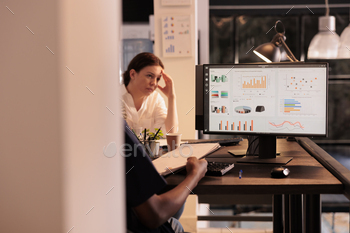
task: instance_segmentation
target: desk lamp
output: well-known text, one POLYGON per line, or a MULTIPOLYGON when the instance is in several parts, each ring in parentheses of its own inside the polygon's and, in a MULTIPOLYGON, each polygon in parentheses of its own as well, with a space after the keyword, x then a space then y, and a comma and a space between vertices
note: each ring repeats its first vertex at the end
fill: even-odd
POLYGON ((283 53, 281 53, 281 48, 282 50, 283 48, 286 53, 287 58, 292 62, 298 62, 298 61, 290 50, 286 43, 285 42, 286 39, 285 34, 285 28, 283 24, 280 20, 276 21, 276 22, 274 27, 277 34, 274 36, 271 42, 263 44, 257 47, 253 52, 263 60, 268 63, 275 62, 280 62, 282 57, 283 53), (283 31, 282 33, 277 31, 277 24, 280 23, 283 27, 283 31))

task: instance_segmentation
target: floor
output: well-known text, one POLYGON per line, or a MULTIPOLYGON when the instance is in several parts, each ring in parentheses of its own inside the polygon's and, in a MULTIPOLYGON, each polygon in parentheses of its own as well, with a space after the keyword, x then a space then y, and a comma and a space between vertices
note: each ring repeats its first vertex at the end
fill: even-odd
MULTIPOLYGON (((349 232, 349 224, 350 220, 349 217, 349 213, 341 213, 339 212, 335 213, 322 213, 322 233, 342 233, 349 232)), ((350 145, 320 145, 321 149, 322 148, 340 163, 348 169, 350 170, 350 145)), ((344 196, 334 197, 331 195, 324 197, 324 199, 330 198, 334 201, 343 203, 346 202, 350 202, 344 196)), ((349 204, 346 205, 349 207, 349 204)))
MULTIPOLYGON (((198 228, 198 233, 272 233, 272 222, 226 222, 224 221, 220 222, 216 222, 210 222, 206 228, 198 228)), ((322 213, 322 224, 321 228, 323 233, 349 233, 349 213, 322 213)), ((224 214, 222 215, 232 214, 232 211, 228 210, 219 210, 215 209, 215 214, 224 214)), ((255 212, 250 214, 256 214, 255 212)))
POLYGON ((344 166, 350 170, 350 145, 318 145, 323 149, 340 163, 344 166))
POLYGON ((199 229, 197 233, 273 233, 272 230, 265 230, 251 229, 247 229, 229 228, 208 228, 206 229, 199 229))

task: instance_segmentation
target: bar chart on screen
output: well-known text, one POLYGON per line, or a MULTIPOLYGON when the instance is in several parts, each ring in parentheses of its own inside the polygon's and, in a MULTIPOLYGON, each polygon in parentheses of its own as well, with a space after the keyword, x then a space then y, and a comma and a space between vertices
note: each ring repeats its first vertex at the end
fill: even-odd
POLYGON ((283 112, 287 113, 294 112, 300 112, 301 108, 302 107, 300 102, 294 99, 284 99, 283 102, 283 112))
POLYGON ((241 81, 242 89, 267 89, 267 76, 265 75, 263 76, 242 76, 241 81))
POLYGON ((211 105, 211 113, 215 114, 222 113, 228 115, 228 108, 224 105, 219 106, 217 105, 211 105))
POLYGON ((220 120, 218 123, 218 130, 222 130, 239 131, 253 131, 254 129, 254 122, 253 120, 249 120, 239 121, 240 120, 234 121, 220 120))
POLYGON ((317 108, 314 107, 312 103, 312 98, 282 98, 284 99, 280 99, 280 112, 284 115, 311 115, 309 116, 317 115, 317 108))

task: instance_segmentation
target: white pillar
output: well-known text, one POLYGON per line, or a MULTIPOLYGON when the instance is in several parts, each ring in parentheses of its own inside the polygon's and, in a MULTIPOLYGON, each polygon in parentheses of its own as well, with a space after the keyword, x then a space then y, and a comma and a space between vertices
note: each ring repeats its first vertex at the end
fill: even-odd
POLYGON ((118 148, 123 140, 124 134, 120 132, 121 124, 119 115, 118 86, 119 27, 121 23, 121 1, 80 1, 76 0, 32 1, 2 1, 0 6, 1 50, 0 67, 0 185, 0 232, 32 233, 43 232, 59 233, 66 232, 125 232, 124 166, 122 157, 118 155, 109 158, 104 155, 103 148, 113 141, 118 148))

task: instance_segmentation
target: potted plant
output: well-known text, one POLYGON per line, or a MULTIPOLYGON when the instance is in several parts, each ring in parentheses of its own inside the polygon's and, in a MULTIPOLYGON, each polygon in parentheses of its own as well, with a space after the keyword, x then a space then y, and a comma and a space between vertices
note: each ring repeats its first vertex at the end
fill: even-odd
POLYGON ((158 139, 162 138, 163 134, 160 128, 156 128, 155 127, 154 132, 149 132, 148 130, 148 135, 147 135, 150 140, 160 140, 158 139))
POLYGON ((153 159, 159 156, 160 142, 156 140, 160 140, 158 139, 162 138, 163 134, 160 128, 155 128, 153 133, 148 129, 143 130, 143 135, 141 132, 139 135, 135 133, 134 129, 133 131, 136 136, 137 136, 140 141, 145 147, 146 151, 151 158, 153 159))
POLYGON ((145 146, 147 151, 148 151, 151 158, 155 158, 159 156, 160 142, 158 141, 163 135, 163 134, 160 128, 155 128, 153 133, 148 130, 146 130, 147 135, 147 139, 144 143, 145 146))

